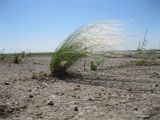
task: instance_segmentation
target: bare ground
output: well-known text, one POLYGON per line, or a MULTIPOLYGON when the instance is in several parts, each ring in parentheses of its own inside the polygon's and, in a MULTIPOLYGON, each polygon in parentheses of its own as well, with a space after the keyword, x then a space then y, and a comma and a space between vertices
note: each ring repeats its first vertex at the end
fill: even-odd
POLYGON ((75 73, 76 75, 71 77, 67 77, 59 79, 54 77, 45 76, 45 77, 33 79, 31 74, 35 73, 42 74, 43 72, 49 74, 49 65, 51 57, 49 56, 39 56, 26 58, 21 64, 17 64, 0 62, 0 120, 144 120, 160 120, 160 66, 156 65, 150 66, 130 66, 122 68, 117 68, 111 67, 119 63, 127 62, 135 59, 129 58, 114 58, 106 59, 105 63, 98 72, 89 71, 88 67, 86 71, 83 71, 83 60, 80 64, 76 64, 70 71, 75 73))

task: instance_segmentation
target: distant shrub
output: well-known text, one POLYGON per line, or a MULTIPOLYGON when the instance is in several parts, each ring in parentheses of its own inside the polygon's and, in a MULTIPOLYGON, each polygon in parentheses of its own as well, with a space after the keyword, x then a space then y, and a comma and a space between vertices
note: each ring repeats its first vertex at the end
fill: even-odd
POLYGON ((139 61, 135 61, 135 64, 138 66, 147 66, 158 65, 160 64, 154 61, 146 60, 137 60, 139 61))
POLYGON ((147 51, 142 51, 144 52, 140 54, 136 54, 136 58, 138 58, 144 60, 151 61, 152 62, 156 62, 160 57, 160 53, 154 50, 145 50, 147 51))
POLYGON ((4 55, 1 55, 0 58, 0 60, 4 61, 5 59, 4 55))
POLYGON ((25 51, 22 51, 21 53, 21 57, 24 58, 26 55, 25 51))
POLYGON ((20 54, 14 54, 13 62, 16 64, 20 63, 22 59, 21 58, 20 54))
POLYGON ((5 59, 4 53, 3 53, 5 49, 2 49, 2 54, 1 52, 0 60, 4 61, 5 59))
POLYGON ((28 57, 32 56, 31 50, 30 52, 26 54, 28 57))
POLYGON ((158 57, 156 58, 160 59, 160 54, 156 56, 158 57))

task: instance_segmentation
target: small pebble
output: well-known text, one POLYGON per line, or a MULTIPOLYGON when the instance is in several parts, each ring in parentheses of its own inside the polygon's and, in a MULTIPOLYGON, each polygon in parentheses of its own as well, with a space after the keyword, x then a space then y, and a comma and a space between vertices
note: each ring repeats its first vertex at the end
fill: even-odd
POLYGON ((78 111, 78 107, 76 107, 75 106, 74 111, 78 111))
POLYGON ((152 90, 149 92, 154 93, 154 91, 152 90))
POLYGON ((77 87, 76 89, 75 87, 73 91, 81 90, 81 88, 77 87))
POLYGON ((49 100, 47 103, 47 105, 53 106, 54 104, 54 102, 49 100))
POLYGON ((77 85, 77 87, 80 87, 80 85, 77 85))
POLYGON ((156 84, 155 87, 156 87, 160 86, 156 84))
POLYGON ((33 98, 33 95, 28 96, 31 98, 33 98))
POLYGON ((6 82, 5 85, 9 85, 10 84, 6 82))
POLYGON ((134 108, 135 111, 139 110, 137 109, 139 108, 134 108))

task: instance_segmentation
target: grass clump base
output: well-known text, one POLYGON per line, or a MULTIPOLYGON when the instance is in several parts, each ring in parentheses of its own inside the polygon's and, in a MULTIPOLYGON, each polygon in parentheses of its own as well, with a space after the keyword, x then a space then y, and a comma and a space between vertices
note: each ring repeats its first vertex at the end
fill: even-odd
POLYGON ((51 72, 52 75, 59 76, 66 74, 68 73, 65 71, 79 59, 82 58, 87 57, 87 52, 86 52, 82 50, 78 50, 78 47, 81 47, 75 44, 73 46, 67 45, 67 46, 65 45, 54 53, 52 58, 50 66, 51 72))

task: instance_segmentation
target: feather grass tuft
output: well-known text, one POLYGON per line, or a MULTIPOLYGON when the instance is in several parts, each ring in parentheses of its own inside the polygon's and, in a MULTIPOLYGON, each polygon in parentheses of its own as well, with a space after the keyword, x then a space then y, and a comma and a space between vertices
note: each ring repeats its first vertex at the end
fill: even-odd
POLYGON ((67 72, 65 71, 77 61, 82 58, 84 58, 90 56, 103 56, 103 54, 102 53, 107 50, 111 50, 110 44, 112 44, 112 39, 119 39, 120 33, 117 24, 113 23, 115 22, 105 21, 102 21, 87 25, 86 25, 80 28, 74 32, 58 46, 53 55, 52 58, 50 65, 51 74, 55 76, 56 75, 65 75, 63 74, 67 72))

